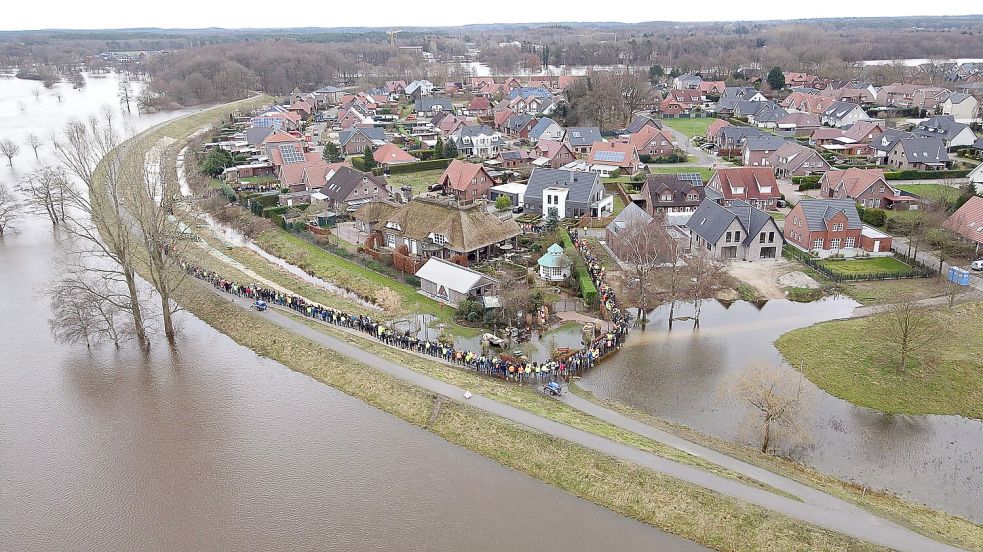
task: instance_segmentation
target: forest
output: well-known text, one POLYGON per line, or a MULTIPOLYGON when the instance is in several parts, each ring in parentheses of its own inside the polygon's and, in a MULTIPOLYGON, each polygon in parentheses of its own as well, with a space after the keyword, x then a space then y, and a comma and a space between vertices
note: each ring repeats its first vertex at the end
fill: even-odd
POLYGON ((427 63, 417 52, 391 47, 384 29, 138 30, 100 31, 32 31, 0 32, 0 67, 17 68, 49 83, 53 74, 69 79, 83 69, 100 69, 108 63, 97 55, 108 50, 167 50, 121 69, 144 75, 150 82, 142 99, 143 108, 154 109, 234 99, 254 89, 282 95, 296 88, 308 89, 330 84, 375 84, 394 79, 427 78, 434 82, 461 80, 469 74, 465 67, 453 62, 476 58, 497 74, 547 69, 561 74, 564 66, 651 68, 699 72, 707 78, 737 80, 776 65, 789 70, 881 80, 899 80, 898 64, 863 68, 858 61, 915 58, 941 60, 979 56, 983 49, 983 16, 843 19, 755 22, 601 24, 565 23, 403 29, 398 36, 398 46, 418 46, 442 63, 427 63))

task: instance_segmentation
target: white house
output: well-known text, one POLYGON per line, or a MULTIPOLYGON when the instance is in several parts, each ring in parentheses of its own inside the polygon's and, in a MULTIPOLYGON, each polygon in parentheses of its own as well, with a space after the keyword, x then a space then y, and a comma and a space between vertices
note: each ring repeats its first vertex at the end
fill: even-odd
POLYGON ((548 117, 541 118, 529 133, 529 139, 534 142, 541 140, 546 140, 559 141, 564 137, 565 129, 548 117))
POLYGON ((858 105, 850 102, 836 101, 831 104, 821 115, 821 123, 830 126, 837 128, 841 128, 849 126, 860 120, 869 118, 868 114, 858 105))
POLYGON ((968 120, 977 118, 979 105, 978 101, 973 95, 964 93, 953 93, 941 104, 941 112, 946 115, 950 115, 957 120, 968 120))

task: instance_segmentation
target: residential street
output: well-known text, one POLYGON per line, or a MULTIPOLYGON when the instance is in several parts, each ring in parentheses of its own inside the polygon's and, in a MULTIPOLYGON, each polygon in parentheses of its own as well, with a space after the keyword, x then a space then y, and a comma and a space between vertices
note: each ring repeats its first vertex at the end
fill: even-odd
MULTIPOLYGON (((846 502, 788 479, 669 434, 568 393, 561 400, 585 413, 709 460, 801 498, 802 503, 740 482, 715 475, 695 467, 678 463, 605 438, 564 425, 479 395, 473 395, 466 402, 472 406, 523 425, 697 485, 860 539, 902 551, 954 551, 959 549, 929 539, 846 502)), ((405 381, 456 400, 463 401, 465 389, 445 383, 365 351, 353 343, 330 336, 292 318, 277 308, 258 314, 285 329, 405 381)), ((236 298, 232 302, 244 309, 249 309, 251 300, 236 298)), ((230 296, 213 291, 226 299, 230 296)))

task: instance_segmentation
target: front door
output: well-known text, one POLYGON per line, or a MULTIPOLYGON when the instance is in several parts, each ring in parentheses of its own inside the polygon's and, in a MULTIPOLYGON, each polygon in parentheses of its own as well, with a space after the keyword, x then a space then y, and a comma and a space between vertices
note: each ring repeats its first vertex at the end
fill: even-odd
POLYGON ((873 252, 879 252, 880 248, 880 243, 882 243, 878 240, 875 240, 874 243, 873 252))

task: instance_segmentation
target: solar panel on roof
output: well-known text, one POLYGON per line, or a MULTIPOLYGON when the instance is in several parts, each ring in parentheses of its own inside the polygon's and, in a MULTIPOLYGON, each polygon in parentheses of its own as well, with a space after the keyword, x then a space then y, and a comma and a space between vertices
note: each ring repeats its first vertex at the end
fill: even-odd
POLYGON ((595 160, 600 161, 619 162, 623 162, 625 158, 624 152, 618 151, 601 151, 596 153, 595 160))
POLYGON ((677 175, 677 180, 680 181, 690 182, 694 185, 702 185, 702 176, 698 173, 682 173, 677 175))
POLYGON ((282 157, 285 164, 301 163, 305 161, 305 157, 296 145, 292 144, 284 144, 279 146, 282 157))

